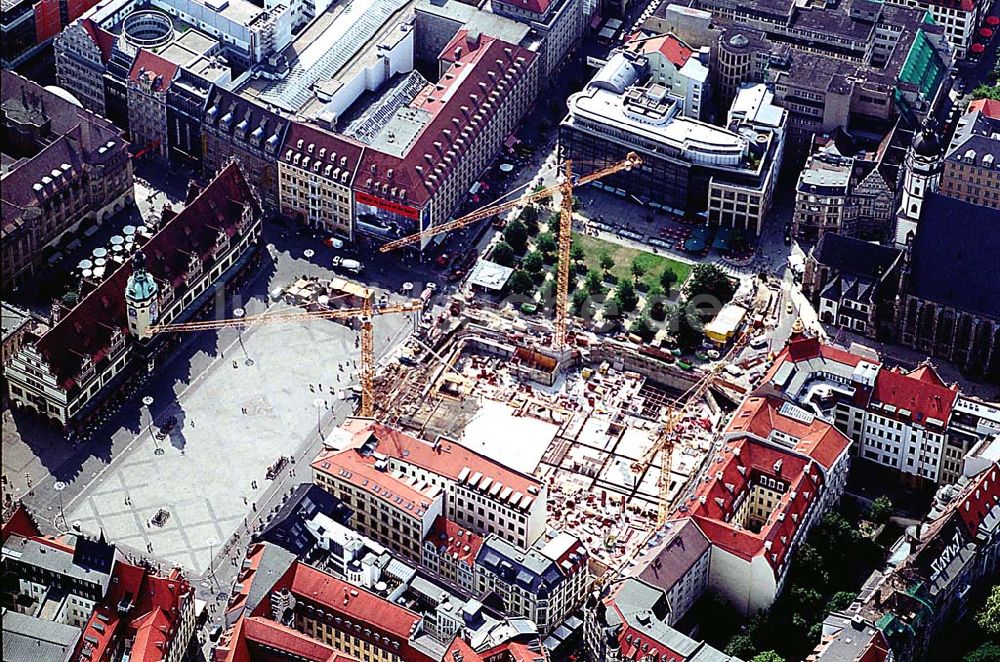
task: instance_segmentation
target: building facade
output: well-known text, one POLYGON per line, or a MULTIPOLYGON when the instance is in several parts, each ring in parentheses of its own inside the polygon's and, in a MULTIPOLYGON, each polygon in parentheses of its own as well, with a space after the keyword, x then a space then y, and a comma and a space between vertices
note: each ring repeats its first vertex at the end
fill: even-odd
POLYGON ((527 618, 534 622, 542 634, 549 633, 561 624, 582 605, 590 583, 588 568, 589 556, 579 539, 565 533, 560 533, 547 540, 541 540, 527 550, 514 546, 494 534, 485 539, 476 558, 475 594, 485 597, 493 594, 499 597, 506 612, 527 618))
POLYGON ((945 486, 938 491, 930 513, 918 526, 911 526, 892 548, 888 567, 875 571, 865 582, 856 600, 840 615, 875 626, 887 641, 895 659, 920 661, 928 659, 929 648, 935 634, 957 622, 965 621, 973 617, 970 603, 975 589, 994 577, 1000 565, 1000 539, 998 535, 1000 487, 1000 468, 994 461, 986 468, 956 485, 945 486))
POLYGON ((702 213, 709 222, 758 234, 770 204, 784 148, 785 111, 773 105, 770 93, 761 86, 744 89, 733 104, 728 128, 718 127, 683 116, 678 100, 671 97, 664 85, 650 82, 648 58, 634 53, 616 52, 584 90, 569 97, 569 113, 560 126, 560 147, 563 157, 585 165, 580 171, 580 175, 620 162, 633 150, 644 160, 637 171, 610 175, 600 182, 601 188, 620 189, 644 202, 674 213, 694 217, 702 213))
POLYGON ((497 15, 527 24, 542 36, 543 42, 539 72, 546 79, 555 74, 570 51, 576 47, 583 34, 584 26, 583 0, 527 0, 520 2, 513 0, 502 0, 491 4, 492 11, 497 15))
POLYGON ((873 338, 883 339, 892 337, 895 299, 898 293, 902 261, 902 250, 826 232, 818 243, 810 251, 806 259, 802 283, 802 291, 816 307, 820 320, 825 324, 846 329, 873 338))
POLYGON ((954 385, 947 386, 928 362, 909 372, 883 367, 877 352, 855 345, 848 351, 824 344, 814 338, 794 337, 762 379, 762 388, 773 389, 785 399, 833 424, 853 441, 852 451, 858 459, 888 468, 898 481, 911 484, 951 484, 962 475, 965 457, 1000 429, 999 405, 970 398, 961 394, 954 385))
POLYGON ((972 109, 960 118, 950 144, 945 153, 940 179, 939 192, 944 195, 977 205, 1000 209, 1000 116, 990 117, 984 104, 981 109, 972 109))
POLYGON ((127 90, 128 122, 130 140, 136 153, 153 154, 165 159, 169 156, 169 146, 167 112, 167 102, 168 90, 179 69, 176 65, 148 51, 140 50, 129 73, 127 90))
POLYGON ((202 161, 204 174, 209 177, 234 158, 240 165, 247 180, 257 193, 265 211, 272 213, 279 209, 278 192, 278 157, 290 122, 279 115, 215 85, 209 96, 202 125, 202 161))
POLYGON ((584 657, 590 662, 624 662, 628 660, 683 660, 687 662, 739 662, 739 658, 729 656, 706 644, 692 639, 671 627, 667 622, 668 608, 664 592, 635 578, 627 578, 613 585, 602 596, 591 596, 585 610, 584 635, 584 657))
POLYGON ((365 146, 350 139, 320 130, 305 124, 293 123, 289 128, 278 164, 278 193, 281 214, 311 227, 352 240, 354 231, 354 204, 352 186, 365 146))
POLYGON ((242 271, 258 253, 261 230, 260 206, 237 166, 230 163, 182 212, 168 214, 161 229, 134 253, 132 261, 124 263, 40 336, 26 336, 23 348, 13 358, 7 372, 13 406, 29 409, 61 426, 77 426, 99 410, 130 376, 146 373, 166 347, 164 336, 143 337, 147 325, 186 321, 208 303, 212 293, 242 271), (204 222, 206 218, 218 218, 216 226, 204 222))
POLYGON ((3 70, 3 112, 2 139, 5 162, 2 177, 2 279, 4 289, 14 287, 32 277, 49 257, 56 252, 56 245, 62 237, 86 224, 99 223, 133 202, 132 166, 122 132, 110 122, 81 108, 74 103, 10 71, 3 70))

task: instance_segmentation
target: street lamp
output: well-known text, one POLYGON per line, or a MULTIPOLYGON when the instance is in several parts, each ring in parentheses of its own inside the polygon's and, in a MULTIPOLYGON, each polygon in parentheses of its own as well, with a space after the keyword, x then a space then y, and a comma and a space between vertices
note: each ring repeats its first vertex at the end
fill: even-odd
MULTIPOLYGON (((238 336, 238 341, 242 350, 243 350, 245 357, 245 365, 249 366, 253 364, 252 360, 249 356, 242 341, 242 324, 237 324, 238 336)), ((245 309, 241 307, 233 309, 233 313, 234 317, 239 320, 245 317, 246 313, 245 309)))
POLYGON ((313 400, 316 407, 317 415, 317 431, 320 436, 322 436, 321 421, 321 408, 324 404, 325 401, 321 398, 317 398, 313 400))
POLYGON ((67 485, 64 481, 57 481, 53 486, 59 496, 59 504, 60 510, 59 515, 62 520, 62 525, 65 530, 66 527, 66 517, 65 519, 63 500, 62 492, 66 489, 67 485))
POLYGON ((154 441, 155 446, 154 455, 158 456, 163 455, 165 451, 161 448, 159 446, 155 433, 152 433, 152 429, 154 418, 151 409, 154 399, 151 395, 147 395, 142 398, 142 404, 146 407, 149 418, 149 422, 147 428, 147 432, 150 433, 154 441))
POLYGON ((217 578, 214 572, 214 546, 218 544, 219 541, 213 537, 209 537, 206 541, 210 548, 209 569, 209 573, 214 581, 217 588, 221 591, 221 587, 217 578))

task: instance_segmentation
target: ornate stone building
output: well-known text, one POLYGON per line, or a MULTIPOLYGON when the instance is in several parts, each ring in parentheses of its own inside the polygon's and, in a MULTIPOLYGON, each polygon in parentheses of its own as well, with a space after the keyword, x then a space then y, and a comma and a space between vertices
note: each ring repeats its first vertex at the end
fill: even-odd
POLYGON ((12 404, 18 408, 29 409, 63 427, 78 427, 119 396, 122 387, 144 377, 170 345, 172 334, 144 335, 149 325, 186 322, 212 301, 217 288, 231 281, 251 265, 259 253, 262 224, 259 202, 236 164, 229 164, 180 212, 165 211, 163 225, 153 237, 140 245, 130 262, 126 262, 82 298, 79 304, 39 334, 26 333, 21 347, 6 370, 12 404))
POLYGON ((907 157, 902 206, 897 216, 896 243, 904 251, 899 295, 895 307, 897 339, 901 344, 951 361, 968 374, 1000 382, 1000 282, 998 278, 996 251, 989 248, 1000 246, 1000 210, 945 196, 938 192, 943 152, 933 127, 926 126, 914 141, 907 157))
POLYGON ((975 205, 932 193, 924 202, 924 213, 916 232, 905 245, 899 296, 896 303, 898 343, 949 360, 969 375, 1000 383, 1000 281, 998 277, 996 252, 988 248, 1000 246, 1000 211, 975 205))
POLYGON ((83 224, 102 221, 133 202, 132 167, 123 133, 109 121, 82 108, 71 100, 46 89, 10 71, 4 70, 2 79, 3 117, 0 127, 0 147, 3 153, 2 188, 2 280, 4 288, 16 287, 32 277, 48 258, 56 253, 59 240, 83 224))
POLYGON ((167 112, 167 92, 179 69, 177 65, 166 60, 149 51, 142 49, 138 53, 129 74, 126 94, 128 111, 130 139, 135 146, 136 153, 150 153, 164 158, 168 157, 167 112))

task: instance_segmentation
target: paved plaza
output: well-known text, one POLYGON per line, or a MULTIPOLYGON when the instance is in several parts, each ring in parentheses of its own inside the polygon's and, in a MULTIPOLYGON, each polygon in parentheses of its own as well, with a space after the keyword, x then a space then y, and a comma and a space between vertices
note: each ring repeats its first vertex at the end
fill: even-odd
MULTIPOLYGON (((158 426, 172 417, 178 422, 165 440, 158 441, 148 432, 149 415, 143 406, 143 430, 129 449, 117 457, 76 499, 66 505, 66 519, 93 533, 101 529, 108 538, 144 552, 150 543, 154 555, 201 574, 211 558, 242 524, 271 483, 264 477, 268 466, 281 455, 293 456, 308 448, 320 415, 327 430, 348 406, 338 398, 337 387, 348 385, 358 354, 355 331, 337 322, 319 320, 295 325, 259 325, 241 333, 226 328, 218 338, 219 353, 199 352, 191 359, 192 381, 179 380, 169 372, 156 379, 163 391, 154 395, 153 413, 158 426), (168 516, 159 526, 151 521, 161 508, 168 516), (347 360, 349 364, 342 373, 336 365, 347 360)), ((409 314, 375 318, 376 349, 381 353, 405 338, 412 327, 409 314)))

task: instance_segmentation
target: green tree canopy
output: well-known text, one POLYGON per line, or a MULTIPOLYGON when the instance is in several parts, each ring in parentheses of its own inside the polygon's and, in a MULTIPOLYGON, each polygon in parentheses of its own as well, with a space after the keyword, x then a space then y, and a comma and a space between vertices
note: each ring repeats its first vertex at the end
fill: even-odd
POLYGON ((723 652, 728 655, 744 659, 748 659, 754 652, 756 648, 752 639, 749 635, 740 633, 734 636, 725 647, 723 652))
POLYGON ((839 591, 832 596, 828 602, 826 608, 827 612, 841 611, 849 607, 855 598, 855 593, 848 591, 839 591))
POLYGON ((699 263, 693 268, 691 276, 688 282, 688 294, 689 298, 701 295, 708 295, 713 297, 723 304, 727 303, 732 297, 736 289, 736 285, 729 277, 722 268, 714 264, 699 263))
POLYGON ((603 277, 599 271, 592 270, 587 273, 585 280, 585 285, 589 294, 600 294, 604 293, 603 277))
POLYGON ((528 233, 524 224, 518 220, 514 220, 508 224, 504 232, 504 239, 517 254, 522 254, 527 248, 528 233))
POLYGON ((655 336, 655 330, 650 323, 649 319, 646 315, 642 315, 633 321, 629 328, 629 332, 637 335, 642 338, 643 341, 648 342, 655 336))
POLYGON ((768 651, 760 652, 751 659, 751 662, 785 662, 784 658, 780 656, 777 652, 770 650, 768 651))
POLYGON ((981 84, 972 91, 972 97, 975 99, 987 99, 1000 100, 1000 85, 991 85, 981 84))
POLYGON ((492 261, 503 266, 510 267, 514 265, 515 259, 515 255, 513 250, 509 244, 505 241, 502 241, 496 245, 491 256, 492 261))
POLYGON ((640 278, 646 273, 646 269, 640 259, 638 255, 632 262, 630 268, 633 277, 636 281, 640 278))
POLYGON ((527 271, 533 273, 537 273, 541 271, 544 265, 544 260, 543 256, 539 251, 535 250, 527 254, 522 261, 522 267, 527 271))
POLYGON ((1000 635, 1000 583, 992 587, 985 603, 981 609, 977 612, 975 617, 977 625, 984 631, 990 635, 995 637, 1000 635))
POLYGON ((589 291, 582 289, 578 289, 573 293, 572 300, 572 308, 576 315, 580 315, 584 313, 584 310, 588 303, 590 296, 589 291))
POLYGON ((677 282, 678 278, 677 274, 668 266, 666 266, 660 276, 660 284, 665 292, 669 292, 673 284, 677 282))
POLYGON ((585 259, 586 255, 585 251, 582 246, 577 244, 573 244, 570 252, 571 260, 575 263, 581 262, 585 259))
POLYGON ((615 299, 622 311, 629 312, 635 309, 638 303, 638 297, 631 282, 625 280, 619 283, 616 292, 615 299))
POLYGON ((1000 658, 1000 644, 988 641, 984 643, 972 652, 968 654, 964 657, 964 662, 997 662, 1000 658))
POLYGON ((557 244, 555 239, 551 233, 542 233, 537 237, 536 244, 536 249, 546 254, 556 252, 557 244))
POLYGON ((513 293, 523 295, 532 292, 534 288, 534 283, 530 274, 525 271, 519 269, 512 274, 508 282, 508 286, 513 293))
POLYGON ((882 524, 888 521, 892 514, 893 509, 893 505, 890 499, 885 496, 880 496, 874 500, 868 511, 868 519, 875 524, 882 524))
POLYGON ((602 252, 599 257, 599 265, 602 271, 606 273, 610 271, 615 265, 614 261, 610 254, 606 252, 602 252))

